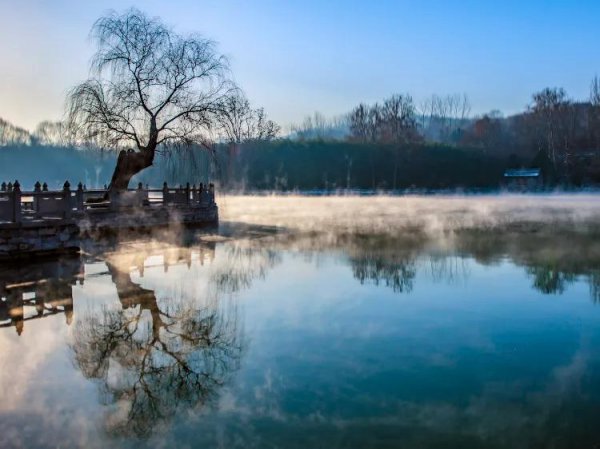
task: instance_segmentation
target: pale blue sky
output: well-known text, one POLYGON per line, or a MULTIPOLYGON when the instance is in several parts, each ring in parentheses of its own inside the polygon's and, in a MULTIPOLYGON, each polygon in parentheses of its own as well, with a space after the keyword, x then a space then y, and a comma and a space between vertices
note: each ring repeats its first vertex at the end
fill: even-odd
POLYGON ((196 31, 219 42, 219 49, 229 57, 236 80, 255 104, 264 106, 270 116, 285 126, 317 110, 327 115, 342 114, 361 101, 373 102, 393 93, 411 92, 417 103, 429 94, 468 93, 475 114, 498 108, 507 114, 520 110, 528 103, 532 93, 546 86, 563 86, 574 98, 587 99, 590 80, 600 69, 600 1, 486 0, 354 1, 196 0, 146 1, 0 0, 2 11, 0 18, 0 116, 31 130, 42 119, 57 119, 61 117, 65 94, 70 87, 87 76, 88 63, 93 51, 88 35, 92 23, 108 10, 135 6, 154 16, 158 16, 181 32, 196 31))

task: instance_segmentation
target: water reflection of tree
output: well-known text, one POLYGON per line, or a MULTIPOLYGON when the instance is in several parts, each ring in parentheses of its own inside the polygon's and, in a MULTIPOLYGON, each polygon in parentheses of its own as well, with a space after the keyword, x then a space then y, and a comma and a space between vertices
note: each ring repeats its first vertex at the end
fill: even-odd
POLYGON ((533 277, 533 287, 541 292, 545 294, 562 294, 565 290, 567 285, 575 281, 576 276, 572 273, 561 271, 551 266, 544 265, 540 266, 532 266, 527 268, 527 274, 533 277))
POLYGON ((221 247, 221 260, 224 262, 215 266, 211 275, 211 280, 220 292, 229 293, 248 288, 255 279, 263 279, 268 271, 281 261, 281 256, 279 252, 273 249, 264 248, 259 245, 252 246, 250 242, 246 241, 226 244, 221 247))
POLYGON ((600 305, 600 270, 597 269, 590 272, 588 276, 588 282, 589 286, 590 296, 593 302, 600 305))
POLYGON ((371 254, 358 258, 349 259, 351 264, 354 277, 362 284, 370 282, 376 285, 384 284, 395 292, 410 292, 413 287, 413 281, 416 274, 416 268, 414 260, 402 258, 393 258, 391 259, 384 257, 371 254))
POLYGON ((208 404, 216 398, 219 390, 239 366, 243 343, 235 304, 225 305, 218 295, 222 292, 233 292, 248 286, 254 277, 263 275, 276 261, 274 254, 248 249, 241 249, 235 244, 226 244, 220 267, 211 267, 212 273, 208 282, 216 282, 216 289, 207 288, 212 298, 201 300, 184 296, 158 300, 154 291, 147 289, 132 281, 129 269, 139 264, 139 255, 109 257, 106 263, 121 304, 120 308, 106 308, 77 321, 74 332, 73 347, 75 361, 86 378, 98 380, 104 403, 111 406, 107 421, 108 430, 117 434, 149 435, 163 423, 167 423, 179 410, 208 404))
POLYGON ((340 251, 348 258, 355 278, 361 283, 371 283, 390 287, 397 292, 411 292, 418 271, 428 273, 434 282, 452 282, 466 279, 469 275, 467 260, 472 257, 481 265, 492 265, 501 263, 507 259, 517 266, 521 266, 532 279, 532 287, 544 294, 561 294, 581 276, 589 282, 591 299, 600 303, 600 240, 595 233, 576 229, 559 231, 550 230, 531 232, 498 229, 493 232, 486 230, 472 230, 458 231, 433 238, 424 233, 402 234, 368 234, 341 232, 287 234, 278 238, 274 245, 280 249, 291 248, 315 254, 328 250, 340 251))
POLYGON ((468 266, 464 257, 460 256, 441 253, 438 253, 430 255, 428 264, 429 274, 434 282, 445 282, 449 284, 466 280, 470 274, 468 266))
POLYGON ((570 284, 576 282, 579 276, 585 276, 589 282, 591 299, 597 302, 599 289, 598 276, 600 265, 600 248, 597 237, 594 233, 562 230, 559 235, 553 232, 497 232, 492 235, 481 231, 463 232, 458 235, 456 240, 459 250, 473 256, 480 264, 494 264, 507 256, 514 264, 525 267, 526 273, 532 278, 532 287, 544 294, 562 294, 570 284))

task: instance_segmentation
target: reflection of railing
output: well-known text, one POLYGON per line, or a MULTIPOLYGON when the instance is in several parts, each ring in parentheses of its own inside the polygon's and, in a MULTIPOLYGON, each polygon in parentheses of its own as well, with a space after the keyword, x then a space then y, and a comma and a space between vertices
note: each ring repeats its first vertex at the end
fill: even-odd
POLYGON ((89 190, 79 182, 76 190, 72 190, 69 181, 65 182, 62 190, 54 191, 48 190, 47 184, 36 183, 33 191, 22 191, 19 182, 15 180, 15 184, 3 182, 0 186, 0 222, 20 224, 24 221, 43 220, 70 220, 74 215, 83 213, 134 207, 141 208, 147 208, 163 206, 170 206, 194 208, 208 208, 214 206, 214 184, 191 186, 169 187, 165 182, 162 189, 150 189, 139 183, 138 188, 120 192, 112 192, 107 189, 97 189, 89 190))
POLYGON ((65 313, 67 325, 71 323, 73 316, 73 304, 72 287, 78 281, 83 284, 83 266, 78 257, 55 262, 51 262, 35 265, 22 266, 9 269, 0 273, 0 328, 14 326, 19 336, 23 331, 25 321, 34 320, 61 313, 65 313))

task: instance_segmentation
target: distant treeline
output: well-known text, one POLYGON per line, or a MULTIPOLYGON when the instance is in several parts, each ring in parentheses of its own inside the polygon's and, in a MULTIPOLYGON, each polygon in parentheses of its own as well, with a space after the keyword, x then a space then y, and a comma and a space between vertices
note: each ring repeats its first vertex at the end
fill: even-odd
POLYGON ((221 147, 219 153, 220 178, 223 184, 234 189, 258 190, 365 189, 400 189, 413 188, 426 189, 469 188, 495 188, 499 186, 506 165, 505 161, 478 150, 460 148, 444 145, 414 145, 399 147, 395 145, 328 141, 312 141, 302 142, 286 140, 282 141, 248 143, 238 148, 221 147))
POLYGON ((484 155, 479 157, 492 157, 509 167, 520 168, 542 168, 545 183, 551 185, 576 186, 596 184, 600 181, 600 80, 596 77, 591 81, 589 101, 577 101, 570 98, 563 88, 546 88, 533 94, 531 101, 522 113, 504 117, 498 110, 476 117, 470 117, 471 106, 467 95, 432 96, 416 105, 409 94, 392 95, 381 102, 372 104, 359 104, 346 115, 329 121, 319 114, 309 117, 299 126, 293 128, 293 136, 298 140, 341 140, 366 144, 396 146, 399 151, 413 156, 418 153, 401 150, 419 145, 425 149, 425 158, 433 144, 441 145, 449 150, 456 149, 452 154, 461 154, 461 149, 480 150, 484 155))
POLYGON ((396 145, 326 141, 314 141, 302 142, 286 140, 265 143, 257 142, 229 148, 224 146, 219 149, 219 160, 220 178, 223 184, 235 189, 297 190, 323 189, 327 190, 344 189, 391 189, 424 188, 440 189, 451 188, 483 188, 498 187, 505 167, 504 161, 478 150, 473 150, 444 145, 411 145, 400 147, 396 145))
MULTIPOLYGON (((281 141, 247 143, 239 146, 219 145, 216 151, 218 160, 213 163, 205 150, 197 148, 190 154, 159 157, 154 166, 138 176, 134 181, 158 187, 166 180, 170 185, 188 182, 198 183, 210 180, 219 182, 224 188, 255 190, 280 190, 343 189, 347 188, 374 189, 484 187, 495 187, 499 184, 505 165, 504 161, 479 151, 440 145, 418 145, 402 148, 386 145, 328 141, 301 142, 285 140, 281 141)), ((90 188, 102 186, 110 180, 116 157, 115 153, 59 147, 21 145, 0 148, 0 180, 11 181, 18 179, 25 189, 31 189, 36 181, 46 182, 53 188, 58 188, 68 179, 72 183, 83 182, 90 188)))
MULTIPOLYGON (((524 112, 504 118, 498 111, 470 118, 471 107, 467 95, 432 96, 416 105, 409 94, 393 95, 379 103, 358 105, 348 113, 330 121, 316 112, 284 137, 277 135, 279 126, 265 119, 262 109, 253 110, 246 101, 231 107, 236 112, 223 128, 226 132, 215 135, 210 150, 198 147, 171 152, 161 150, 153 165, 133 179, 133 183, 141 182, 158 188, 164 180, 171 185, 182 183, 219 182, 223 188, 255 190, 368 189, 407 189, 495 188, 501 184, 504 171, 508 168, 541 168, 545 186, 579 187, 600 185, 600 79, 593 78, 588 101, 573 101, 561 88, 547 88, 535 93, 524 112)), ((31 133, 0 119, 0 180, 19 178, 22 184, 31 185, 38 180, 59 185, 66 179, 96 188, 109 182, 116 160, 116 152, 71 148, 65 136, 65 125, 59 122, 43 122, 31 133)))
MULTIPOLYGON (((508 156, 471 147, 443 144, 412 143, 403 145, 384 143, 316 140, 307 141, 287 140, 276 140, 268 142, 258 141, 235 145, 221 144, 215 147, 215 159, 202 147, 179 154, 159 155, 153 165, 132 180, 131 188, 139 182, 158 188, 166 181, 170 185, 216 181, 224 189, 239 191, 266 190, 303 190, 378 189, 386 190, 405 189, 492 189, 500 187, 505 169, 526 166, 539 166, 551 179, 553 166, 542 150, 534 158, 520 159, 514 155, 508 156)), ((116 159, 115 152, 61 147, 19 145, 0 147, 0 182, 18 179, 25 188, 30 189, 36 181, 47 182, 53 188, 59 187, 67 178, 72 183, 83 182, 90 188, 100 187, 109 182, 116 159)), ((591 165, 580 167, 579 183, 571 183, 572 187, 595 184, 599 179, 591 176, 591 165)))

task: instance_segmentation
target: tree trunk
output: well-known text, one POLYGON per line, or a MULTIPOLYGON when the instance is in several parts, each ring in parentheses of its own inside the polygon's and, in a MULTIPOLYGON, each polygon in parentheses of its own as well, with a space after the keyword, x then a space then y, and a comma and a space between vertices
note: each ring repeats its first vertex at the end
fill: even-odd
POLYGON ((149 149, 140 151, 128 150, 122 150, 119 154, 117 161, 111 180, 109 188, 110 192, 118 192, 127 190, 130 181, 133 176, 148 167, 152 165, 154 157, 154 151, 149 149))

